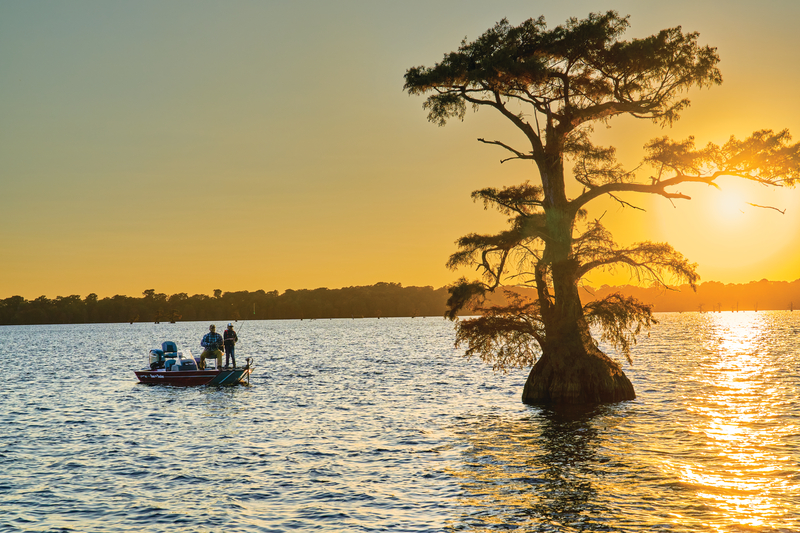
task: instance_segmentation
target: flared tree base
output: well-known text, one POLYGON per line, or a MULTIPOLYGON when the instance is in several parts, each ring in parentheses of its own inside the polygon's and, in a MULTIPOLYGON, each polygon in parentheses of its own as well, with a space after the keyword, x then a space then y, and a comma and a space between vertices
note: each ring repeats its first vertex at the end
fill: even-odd
POLYGON ((618 364, 600 351, 590 340, 582 339, 582 341, 565 344, 544 353, 531 370, 523 390, 522 401, 526 404, 573 404, 612 403, 635 399, 636 395, 633 386, 618 364))

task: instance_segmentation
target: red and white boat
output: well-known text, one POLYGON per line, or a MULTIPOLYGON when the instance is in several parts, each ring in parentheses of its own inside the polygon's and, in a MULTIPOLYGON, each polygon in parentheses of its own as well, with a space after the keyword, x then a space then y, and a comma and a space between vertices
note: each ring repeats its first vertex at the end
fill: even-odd
MULTIPOLYGON (((225 368, 207 367, 203 370, 199 370, 199 358, 194 358, 189 350, 178 351, 176 343, 172 341, 162 342, 162 349, 154 349, 149 352, 149 368, 134 372, 141 383, 180 386, 213 385, 211 386, 234 385, 241 383, 249 383, 249 378, 253 367, 251 358, 246 358, 246 367, 225 368)), ((216 365, 216 359, 206 359, 206 365, 212 364, 216 365)))

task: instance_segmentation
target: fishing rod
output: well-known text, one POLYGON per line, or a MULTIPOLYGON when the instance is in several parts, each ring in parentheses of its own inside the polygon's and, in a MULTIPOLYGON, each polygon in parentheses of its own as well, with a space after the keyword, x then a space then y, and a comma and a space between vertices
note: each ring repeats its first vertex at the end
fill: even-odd
MULTIPOLYGON (((239 331, 236 334, 236 343, 234 344, 239 344, 241 341, 238 336, 241 332, 245 323, 248 321, 244 319, 239 327, 239 331)), ((247 363, 247 368, 251 368, 251 357, 246 357, 245 359, 247 363)), ((248 386, 250 382, 250 377, 248 373, 248 386)))
POLYGON ((239 326, 240 328, 238 332, 237 331, 237 335, 238 337, 238 333, 242 332, 243 326, 247 321, 248 320, 243 320, 241 325, 239 326))
MULTIPOLYGON (((244 325, 247 321, 247 319, 243 319, 241 323, 239 331, 238 330, 237 335, 242 331, 244 325)), ((254 302, 253 311, 254 317, 256 312, 255 306, 255 303, 254 302)))
MULTIPOLYGON (((238 333, 242 333, 241 332, 245 323, 247 323, 247 319, 243 319, 239 331, 238 330, 237 335, 238 337, 238 333)), ((253 307, 253 314, 255 318, 256 310, 256 305, 254 302, 253 307)))

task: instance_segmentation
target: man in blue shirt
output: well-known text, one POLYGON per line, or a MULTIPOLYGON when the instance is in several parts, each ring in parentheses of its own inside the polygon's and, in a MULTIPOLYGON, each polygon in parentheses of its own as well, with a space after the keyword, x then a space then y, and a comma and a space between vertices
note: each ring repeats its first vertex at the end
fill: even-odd
POLYGON ((223 337, 215 331, 215 325, 211 324, 209 328, 209 332, 202 338, 201 345, 204 349, 200 357, 200 362, 199 367, 201 370, 205 369, 205 360, 208 358, 216 358, 216 368, 220 369, 222 365, 222 353, 221 349, 223 345, 223 337))

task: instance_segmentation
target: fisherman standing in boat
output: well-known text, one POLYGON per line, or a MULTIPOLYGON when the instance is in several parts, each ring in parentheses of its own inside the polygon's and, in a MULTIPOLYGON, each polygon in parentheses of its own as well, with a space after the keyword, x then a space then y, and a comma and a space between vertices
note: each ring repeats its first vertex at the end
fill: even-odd
POLYGON ((234 368, 236 367, 234 351, 236 342, 238 341, 238 337, 235 331, 232 323, 229 323, 223 335, 224 339, 225 359, 225 369, 229 368, 229 358, 234 368))
POLYGON ((210 358, 216 358, 216 368, 219 369, 222 365, 222 353, 221 349, 223 345, 223 337, 215 331, 215 325, 211 324, 209 328, 209 332, 202 338, 201 345, 204 349, 200 357, 200 362, 199 366, 200 370, 205 369, 205 359, 210 358))

